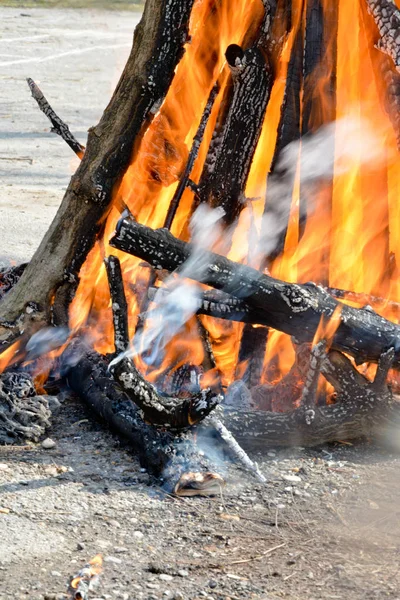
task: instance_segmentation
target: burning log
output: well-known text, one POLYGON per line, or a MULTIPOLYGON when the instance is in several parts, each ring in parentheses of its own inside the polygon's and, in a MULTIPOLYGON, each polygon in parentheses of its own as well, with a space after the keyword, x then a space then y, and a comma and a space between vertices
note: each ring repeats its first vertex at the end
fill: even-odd
POLYGON ((128 306, 124 289, 120 262, 118 258, 114 256, 110 256, 104 260, 106 268, 112 303, 112 308, 114 331, 114 338, 115 352, 118 354, 127 350, 129 346, 128 311, 128 306))
POLYGON ((198 451, 192 430, 176 435, 148 424, 143 419, 140 410, 132 401, 116 384, 109 371, 107 359, 87 348, 80 340, 76 339, 69 346, 61 358, 62 373, 71 389, 103 420, 122 437, 126 439, 136 452, 142 466, 148 470, 151 475, 162 479, 165 490, 181 495, 195 495, 194 490, 198 490, 198 495, 214 495, 217 486, 221 488, 223 481, 216 473, 212 464, 203 454, 198 451))
POLYGON ((71 132, 67 124, 58 116, 49 103, 38 86, 31 78, 27 78, 27 82, 32 94, 40 109, 50 121, 52 125, 51 131, 57 134, 63 139, 79 158, 82 158, 86 148, 78 142, 71 132))
MULTIPOLYGON (((233 295, 238 298, 245 298, 247 303, 258 310, 262 310, 266 316, 267 325, 295 337, 300 342, 311 342, 322 318, 329 320, 337 308, 341 310, 340 322, 332 341, 332 348, 353 355, 358 363, 378 361, 382 353, 391 347, 395 348, 395 368, 400 365, 400 327, 381 317, 370 309, 356 309, 339 302, 327 293, 324 289, 313 284, 292 284, 277 280, 246 266, 238 264, 214 253, 208 252, 205 256, 208 267, 200 273, 193 272, 189 275, 194 279, 233 295)), ((164 229, 154 231, 128 218, 120 220, 117 231, 111 242, 112 246, 141 258, 155 267, 173 271, 180 268, 192 253, 191 245, 177 239, 164 229)))
POLYGON ((8 322, 9 326, 0 328, 0 343, 5 349, 19 332, 29 329, 32 322, 47 324, 53 320, 61 326, 68 322, 68 307, 79 280, 79 271, 101 228, 101 220, 110 210, 113 191, 137 149, 147 127, 153 118, 168 90, 176 67, 183 54, 188 34, 189 21, 194 0, 147 0, 142 19, 135 32, 132 51, 118 86, 97 127, 90 130, 86 150, 78 170, 73 176, 57 215, 18 284, 3 298, 0 308, 0 323, 8 322), (29 301, 35 307, 35 311, 25 311, 29 301))
POLYGON ((261 130, 274 79, 271 65, 268 58, 266 46, 271 37, 271 26, 274 11, 266 0, 264 4, 265 9, 264 18, 258 34, 258 39, 251 48, 245 49, 236 44, 229 45, 225 54, 231 73, 231 81, 227 86, 197 191, 197 202, 204 202, 213 207, 222 207, 225 212, 225 221, 228 225, 234 222, 243 208, 244 192, 245 186, 261 130))

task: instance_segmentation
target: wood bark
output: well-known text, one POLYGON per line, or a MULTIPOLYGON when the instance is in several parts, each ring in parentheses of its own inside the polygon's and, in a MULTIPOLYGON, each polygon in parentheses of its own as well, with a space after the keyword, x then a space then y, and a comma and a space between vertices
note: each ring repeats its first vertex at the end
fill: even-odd
POLYGON ((90 130, 86 150, 79 168, 72 179, 56 216, 20 281, 3 299, 0 305, 0 349, 5 347, 24 329, 38 327, 54 319, 58 324, 67 322, 68 305, 78 283, 80 269, 101 227, 100 222, 109 210, 114 190, 135 153, 143 135, 169 88, 176 67, 184 51, 184 45, 187 41, 189 20, 194 0, 147 0, 143 16, 135 31, 132 51, 115 92, 98 125, 90 130))
MULTIPOLYGON (((337 309, 341 311, 339 324, 332 341, 332 348, 353 355, 358 363, 369 362, 377 362, 384 351, 392 347, 396 349, 395 366, 400 368, 400 327, 378 315, 369 308, 358 309, 342 304, 331 296, 322 288, 310 283, 301 285, 284 282, 262 274, 254 269, 234 262, 215 253, 205 252, 203 257, 208 267, 198 272, 193 268, 191 278, 228 293, 240 299, 244 299, 253 307, 264 312, 266 316, 266 325, 295 337, 298 342, 311 342, 322 318, 328 321, 337 309)), ((120 219, 116 235, 112 238, 111 243, 114 247, 144 259, 154 267, 173 271, 180 268, 192 253, 192 245, 177 239, 164 229, 154 230, 139 224, 130 218, 120 219)))

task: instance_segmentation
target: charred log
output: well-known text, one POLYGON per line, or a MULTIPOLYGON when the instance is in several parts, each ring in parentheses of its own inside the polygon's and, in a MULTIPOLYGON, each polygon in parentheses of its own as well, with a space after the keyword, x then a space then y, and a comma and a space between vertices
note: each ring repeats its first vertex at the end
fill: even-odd
POLYGON ((318 357, 319 364, 315 364, 302 397, 302 405, 294 411, 287 413, 273 413, 261 411, 231 411, 225 410, 223 420, 225 424, 246 449, 261 450, 269 446, 314 446, 339 440, 359 439, 361 437, 386 438, 392 426, 397 432, 400 421, 400 403, 398 397, 394 397, 386 384, 387 373, 392 363, 394 353, 391 349, 381 357, 375 381, 370 382, 357 371, 346 357, 338 352, 332 351, 324 358, 318 357), (324 376, 333 384, 337 393, 336 404, 325 406, 316 406, 314 392, 320 367, 324 376))
POLYGON ((122 275, 120 262, 118 258, 114 256, 110 256, 104 260, 106 268, 112 303, 112 308, 114 331, 114 338, 115 352, 118 354, 127 350, 129 343, 128 314, 128 306, 125 294, 122 275))
POLYGON ((128 441, 138 455, 141 465, 148 470, 151 475, 162 479, 167 491, 173 491, 180 495, 213 495, 223 484, 222 479, 214 473, 214 467, 197 449, 193 434, 190 430, 177 436, 148 424, 143 421, 140 410, 116 384, 108 370, 108 363, 105 358, 83 346, 79 340, 75 340, 65 352, 62 358, 63 373, 70 388, 113 430, 128 441))
MULTIPOLYGON (((221 141, 218 145, 212 171, 208 168, 201 180, 199 186, 198 197, 201 202, 205 202, 214 207, 222 207, 225 212, 225 221, 228 225, 234 222, 243 208, 243 195, 251 164, 259 137, 273 82, 273 76, 264 54, 257 48, 251 48, 245 51, 238 46, 232 45, 227 48, 226 57, 232 72, 233 88, 232 99, 225 123, 221 141)), ((216 150, 211 146, 211 152, 216 150)))
POLYGON ((269 331, 268 327, 254 327, 254 325, 247 323, 243 330, 240 346, 238 360, 239 365, 244 364, 245 366, 242 380, 249 388, 253 388, 261 383, 264 365, 264 358, 268 339, 269 331))
MULTIPOLYGON (((100 230, 101 220, 109 211, 114 187, 120 179, 137 149, 140 141, 156 110, 169 88, 176 67, 184 51, 193 0, 147 0, 142 19, 136 30, 131 54, 116 90, 98 125, 89 132, 87 147, 82 161, 69 186, 57 215, 20 281, 2 300, 0 308, 0 322, 15 322, 14 328, 26 330, 33 318, 42 323, 50 323, 52 298, 54 311, 58 315, 59 325, 67 322, 66 305, 77 285, 79 271, 100 230), (37 307, 35 315, 24 312, 29 301, 37 307)), ((15 333, 9 329, 2 329, 0 333, 0 341, 4 348, 15 333)))
MULTIPOLYGON (((266 314, 267 325, 293 336, 300 342, 311 342, 322 318, 329 320, 338 308, 341 312, 340 322, 332 342, 332 348, 353 355, 358 363, 369 362, 377 362, 384 351, 391 347, 396 348, 395 367, 400 367, 400 327, 381 317, 370 309, 356 309, 341 303, 328 294, 324 289, 311 283, 302 285, 284 282, 265 275, 249 267, 235 263, 222 256, 210 252, 205 254, 208 267, 200 273, 192 272, 190 277, 241 299, 245 298, 247 303, 266 314)), ((191 245, 177 239, 165 230, 152 230, 129 219, 120 219, 116 235, 110 240, 113 246, 146 260, 155 267, 173 271, 180 268, 191 254, 191 245)))

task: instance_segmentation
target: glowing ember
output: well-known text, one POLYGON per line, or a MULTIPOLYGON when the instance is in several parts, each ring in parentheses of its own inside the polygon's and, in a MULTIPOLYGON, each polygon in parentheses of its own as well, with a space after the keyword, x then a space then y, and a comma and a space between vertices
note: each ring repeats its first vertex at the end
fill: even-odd
POLYGON ((74 591, 73 598, 77 600, 87 600, 89 591, 94 587, 98 580, 98 577, 102 570, 102 557, 99 553, 88 562, 71 581, 70 586, 74 591))

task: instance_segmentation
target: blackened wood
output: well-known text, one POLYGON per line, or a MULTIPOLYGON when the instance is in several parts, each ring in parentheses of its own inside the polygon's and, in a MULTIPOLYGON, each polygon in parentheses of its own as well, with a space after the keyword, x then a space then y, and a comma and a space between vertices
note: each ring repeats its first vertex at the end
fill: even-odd
MULTIPOLYGON (((265 275, 249 267, 236 263, 215 253, 207 252, 204 257, 208 267, 197 274, 194 268, 190 278, 202 282, 246 301, 252 306, 265 312, 267 325, 293 336, 300 342, 312 341, 322 317, 329 320, 339 306, 341 313, 340 323, 332 341, 332 348, 345 352, 355 357, 357 362, 376 362, 385 350, 393 346, 396 350, 395 363, 397 369, 400 365, 400 327, 368 309, 356 309, 341 303, 328 294, 324 289, 311 283, 303 285, 287 283, 265 275)), ((177 239, 165 230, 152 230, 129 219, 120 219, 116 235, 110 240, 113 246, 146 260, 155 267, 173 271, 180 268, 189 257, 192 251, 191 245, 177 239)))
POLYGON ((239 369, 242 362, 245 365, 244 372, 241 378, 248 388, 252 388, 259 385, 262 379, 264 364, 264 358, 266 350, 269 332, 268 327, 257 326, 247 323, 244 328, 242 333, 238 359, 239 369))
MULTIPOLYGON (((20 281, 3 299, 0 305, 0 321, 17 321, 15 328, 26 330, 33 318, 44 323, 51 321, 52 298, 56 307, 61 297, 61 308, 57 313, 62 325, 68 320, 63 299, 68 298, 78 285, 79 271, 101 228, 101 221, 109 211, 114 190, 136 152, 143 135, 166 94, 174 76, 175 69, 183 54, 188 34, 188 26, 194 0, 147 0, 142 19, 135 31, 132 51, 114 94, 98 125, 89 131, 87 147, 80 165, 72 178, 58 213, 20 281), (35 315, 26 315, 25 308, 30 300, 39 308, 35 315)), ((6 346, 13 332, 0 329, 0 343, 6 346)))
POLYGON ((232 47, 228 47, 226 55, 228 63, 232 71, 233 89, 231 102, 224 127, 223 136, 218 148, 218 152, 212 172, 208 174, 208 181, 201 181, 198 195, 201 202, 205 202, 214 207, 222 207, 225 212, 224 221, 228 224, 234 223, 244 206, 244 191, 254 154, 260 134, 273 82, 272 72, 266 61, 266 56, 257 48, 251 48, 244 51, 240 48, 235 55, 232 47))
POLYGON ((170 204, 163 227, 170 229, 181 199, 186 187, 189 185, 189 178, 199 151, 214 103, 220 90, 220 83, 218 80, 213 86, 211 90, 204 109, 198 129, 195 136, 194 136, 191 149, 185 169, 181 177, 179 184, 170 204))
POLYGON ((280 225, 280 230, 276 238, 273 249, 268 251, 262 266, 270 267, 273 261, 283 252, 286 235, 295 180, 296 169, 290 170, 279 168, 279 160, 285 147, 292 142, 299 140, 300 136, 301 108, 300 94, 303 81, 303 33, 300 26, 293 42, 288 68, 285 89, 277 135, 276 144, 267 181, 267 190, 265 200, 263 226, 262 236, 266 238, 271 234, 265 230, 271 220, 275 220, 280 225))
POLYGON ((244 206, 244 192, 254 154, 261 132, 262 126, 274 79, 274 75, 268 53, 271 36, 271 26, 276 8, 276 2, 271 3, 264 0, 264 17, 251 47, 245 48, 249 40, 244 41, 243 48, 234 43, 228 46, 225 54, 231 75, 227 82, 213 134, 197 190, 195 205, 202 202, 207 203, 212 207, 222 207, 225 212, 224 221, 228 226, 236 220, 244 206))
MULTIPOLYGON (((62 371, 69 386, 110 428, 123 438, 127 440, 137 454, 141 464, 150 474, 163 480, 167 490, 172 491, 178 486, 181 478, 191 472, 201 472, 205 474, 214 469, 213 464, 198 451, 191 431, 174 436, 171 432, 158 429, 144 422, 139 409, 119 387, 109 372, 106 358, 88 349, 78 340, 74 340, 61 358, 62 371)), ((186 485, 191 486, 191 479, 186 477, 186 485)))
POLYGON ((143 418, 148 422, 158 426, 178 430, 190 427, 204 419, 218 404, 223 399, 211 389, 202 390, 198 393, 186 398, 180 398, 161 395, 152 384, 143 377, 129 359, 125 357, 110 364, 110 371, 115 379, 128 396, 138 405, 143 413, 143 418))
POLYGON ((112 310, 114 330, 114 342, 116 354, 126 351, 129 346, 128 310, 128 306, 125 294, 120 261, 116 256, 111 255, 104 260, 107 272, 108 282, 110 290, 112 305, 112 310))
POLYGON ((82 158, 85 150, 84 146, 78 142, 71 132, 67 124, 58 116, 49 103, 38 86, 31 78, 27 78, 27 82, 32 94, 40 109, 50 121, 52 125, 51 131, 59 135, 63 139, 79 158, 82 158))

